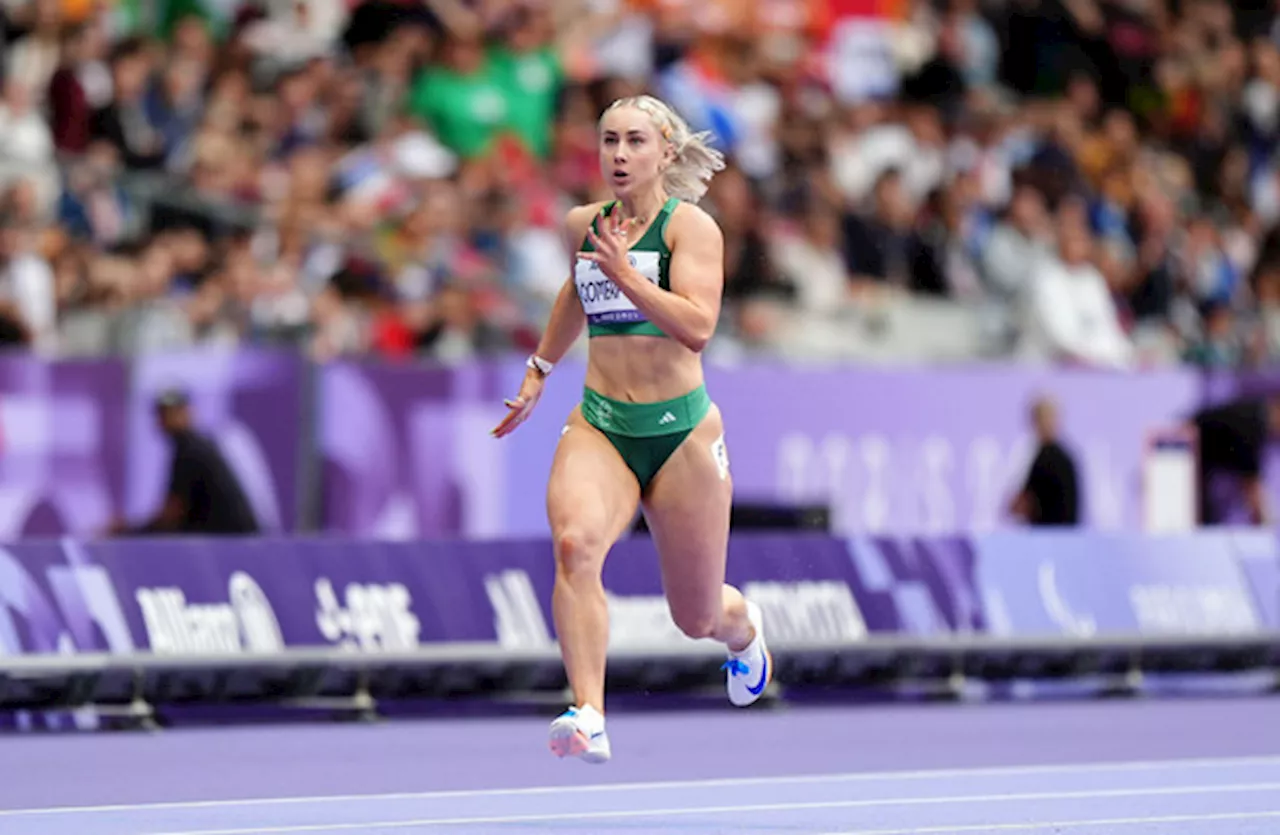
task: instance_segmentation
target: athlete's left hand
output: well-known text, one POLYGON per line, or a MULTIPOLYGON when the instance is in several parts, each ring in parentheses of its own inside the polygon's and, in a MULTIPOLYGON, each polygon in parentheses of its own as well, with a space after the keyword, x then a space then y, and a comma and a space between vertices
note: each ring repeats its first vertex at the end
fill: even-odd
POLYGON ((638 219, 632 218, 622 222, 619 217, 619 212, 615 211, 611 216, 605 217, 602 210, 598 226, 602 232, 598 235, 595 229, 588 225, 587 235, 594 248, 594 252, 579 252, 577 257, 595 262, 606 276, 616 282, 620 274, 630 266, 628 256, 630 245, 628 233, 638 219))

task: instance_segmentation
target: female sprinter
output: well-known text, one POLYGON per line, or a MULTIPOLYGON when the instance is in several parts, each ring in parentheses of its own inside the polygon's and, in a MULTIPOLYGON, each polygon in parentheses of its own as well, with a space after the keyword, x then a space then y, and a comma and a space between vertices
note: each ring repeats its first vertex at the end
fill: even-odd
POLYGON ((732 490, 721 415, 705 389, 700 353, 713 335, 719 314, 723 282, 723 237, 716 222, 696 205, 713 173, 724 168, 723 158, 662 101, 643 96, 618 100, 602 116, 599 133, 601 168, 617 199, 571 209, 565 221, 572 245, 581 247, 518 394, 493 434, 503 438, 527 418, 539 399, 547 376, 587 325, 590 341, 584 396, 562 430, 549 478, 547 506, 556 563, 552 615, 575 704, 550 725, 550 748, 559 756, 573 755, 592 763, 604 763, 612 756, 603 718, 608 618, 601 571, 608 551, 630 524, 640 503, 659 554, 664 587, 673 621, 691 639, 713 638, 727 646, 728 698, 739 707, 754 703, 772 677, 772 662, 763 639, 760 609, 724 582, 732 490))

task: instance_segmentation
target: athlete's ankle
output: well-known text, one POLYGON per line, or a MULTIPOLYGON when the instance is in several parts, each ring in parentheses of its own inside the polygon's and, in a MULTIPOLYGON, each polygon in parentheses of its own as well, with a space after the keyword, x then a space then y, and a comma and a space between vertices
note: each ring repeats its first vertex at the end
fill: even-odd
POLYGON ((751 645, 755 639, 757 634, 755 627, 748 622, 745 640, 740 638, 738 641, 730 640, 725 641, 726 646, 732 653, 739 654, 745 652, 751 645))
POLYGON ((593 711, 603 718, 604 712, 602 701, 598 702, 590 700, 576 702, 575 707, 579 712, 589 711, 593 711))
POLYGON ((749 616, 747 608, 744 604, 738 611, 726 610, 713 637, 725 645, 728 650, 736 654, 744 652, 756 638, 756 629, 749 616))

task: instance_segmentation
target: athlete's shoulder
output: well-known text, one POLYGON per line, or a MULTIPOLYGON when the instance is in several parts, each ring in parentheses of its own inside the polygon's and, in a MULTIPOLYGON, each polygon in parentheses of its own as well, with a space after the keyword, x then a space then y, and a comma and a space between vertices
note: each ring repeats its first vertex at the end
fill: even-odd
POLYGON ((699 205, 681 200, 673 209, 668 228, 673 243, 680 237, 689 236, 704 240, 710 239, 722 240, 723 234, 717 220, 708 212, 699 205))

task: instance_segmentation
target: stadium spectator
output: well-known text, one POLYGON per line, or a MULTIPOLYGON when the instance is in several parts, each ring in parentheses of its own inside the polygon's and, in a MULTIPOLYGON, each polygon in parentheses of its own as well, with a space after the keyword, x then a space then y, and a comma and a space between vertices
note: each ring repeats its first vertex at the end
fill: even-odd
POLYGON ((168 534, 199 535, 250 535, 260 532, 247 498, 233 471, 213 441, 194 428, 188 397, 179 389, 161 393, 155 404, 157 421, 173 448, 170 477, 162 506, 154 517, 138 526, 117 520, 108 532, 118 535, 168 534))
POLYGON ((1033 267, 1048 256, 1051 250, 1053 230, 1042 193, 1030 184, 1020 184, 1014 188, 1004 218, 995 224, 983 249, 981 265, 989 292, 1012 305, 1024 298, 1026 289, 1024 285, 1033 267))
POLYGON ((754 4, 666 0, 458 0, 270 3, 259 6, 171 2, 150 21, 142 10, 36 0, 6 6, 3 189, 15 195, 33 264, 62 265, 52 320, 8 286, 14 336, 39 333, 38 349, 52 355, 147 350, 205 342, 291 344, 322 357, 376 352, 409 355, 508 350, 537 328, 571 247, 557 230, 566 207, 601 195, 593 125, 609 100, 650 89, 677 103, 694 126, 715 130, 732 166, 706 200, 725 228, 728 274, 720 346, 819 359, 909 359, 924 330, 963 351, 943 359, 1239 367, 1274 357, 1275 288, 1261 277, 1278 262, 1280 210, 1280 60, 1275 9, 1257 4, 1113 0, 924 0, 866 8, 839 0, 775 0, 754 4), (201 237, 205 265, 194 275, 160 277, 132 266, 161 264, 153 243, 175 225, 201 237), (1104 355, 1082 358, 1078 341, 1093 321, 1106 334, 1104 355), (378 290, 333 287, 341 271, 357 262, 378 290), (439 342, 442 322, 450 334, 481 326, 484 336, 439 342), (1059 291, 1077 308, 1043 304, 1059 291))
POLYGON ((1033 404, 1030 415, 1038 446, 1022 487, 1010 504, 1010 511, 1012 515, 1035 527, 1054 527, 1079 525, 1081 500, 1078 468, 1071 452, 1062 443, 1059 436, 1059 418, 1057 404, 1049 398, 1039 398, 1033 404))
POLYGON ((1234 311, 1226 304, 1211 301, 1205 304, 1202 312, 1204 325, 1202 333, 1190 343, 1186 352, 1186 360, 1191 364, 1206 368, 1231 368, 1241 365, 1248 347, 1241 339, 1236 326, 1234 311))
POLYGON ((117 45, 111 56, 112 100, 94 113, 92 125, 93 135, 111 143, 122 156, 126 168, 142 170, 159 168, 163 163, 167 149, 165 139, 152 122, 146 108, 149 80, 154 69, 153 56, 148 44, 142 38, 131 38, 117 45))
POLYGON ((881 284, 920 294, 945 295, 948 290, 933 262, 933 255, 916 230, 918 211, 907 192, 902 173, 894 168, 881 174, 873 188, 870 210, 864 213, 853 212, 846 215, 843 229, 845 262, 848 270, 859 281, 881 284))
POLYGON ((1201 409, 1189 418, 1198 435, 1198 476, 1199 520, 1202 525, 1221 525, 1236 521, 1235 512, 1242 510, 1246 524, 1269 524, 1274 518, 1273 509, 1267 506, 1264 484, 1267 446, 1272 438, 1280 433, 1280 396, 1242 397, 1201 409))
POLYGON ((1132 363, 1133 347, 1120 325, 1110 287, 1095 264, 1095 240, 1086 220, 1077 212, 1065 211, 1057 228, 1058 252, 1042 256, 1029 265, 1028 285, 1025 289, 1028 309, 1021 348, 1022 356, 1063 363, 1112 368, 1128 368, 1132 363))
POLYGON ((35 352, 46 355, 52 352, 56 339, 56 317, 57 295, 55 276, 50 264, 41 249, 38 231, 11 218, 8 225, 0 227, 0 296, 9 307, 10 320, 21 334, 20 343, 27 345, 35 352))

